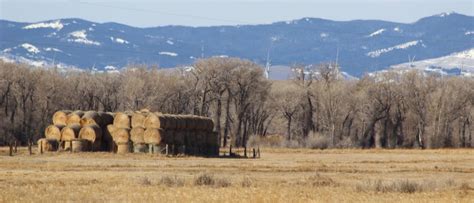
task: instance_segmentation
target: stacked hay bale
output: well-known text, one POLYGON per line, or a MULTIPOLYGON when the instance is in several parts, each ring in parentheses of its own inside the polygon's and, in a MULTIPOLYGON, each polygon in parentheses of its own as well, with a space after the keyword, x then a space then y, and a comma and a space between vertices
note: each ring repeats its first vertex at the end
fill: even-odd
POLYGON ((121 154, 130 152, 130 136, 131 118, 132 112, 116 112, 114 118, 113 117, 113 122, 112 124, 107 126, 108 135, 109 133, 116 148, 116 152, 121 154))
POLYGON ((214 134, 212 131, 214 126, 211 119, 204 117, 185 115, 175 115, 156 113, 150 113, 145 120, 145 143, 148 144, 151 152, 159 152, 167 145, 170 153, 175 154, 207 155, 219 155, 215 153, 215 148, 219 146, 217 138, 215 140, 212 138, 214 134))
POLYGON ((41 141, 49 143, 53 142, 64 143, 63 148, 73 151, 108 151, 120 153, 128 153, 130 152, 141 153, 149 151, 151 153, 162 153, 166 152, 172 154, 209 155, 218 155, 219 151, 219 141, 216 132, 213 132, 214 125, 212 119, 205 117, 190 115, 181 115, 163 114, 159 112, 151 112, 145 109, 133 112, 130 111, 114 113, 90 111, 85 112, 81 111, 72 111, 64 110, 56 112, 53 116, 53 124, 49 126, 45 129, 45 136, 48 141, 41 141))
POLYGON ((101 151, 108 150, 108 146, 102 144, 104 140, 103 131, 108 124, 112 123, 113 117, 113 113, 106 112, 86 111, 88 112, 78 111, 61 110, 54 113, 52 118, 53 124, 45 128, 45 136, 49 143, 53 142, 57 142, 59 147, 67 150, 78 151, 86 151, 90 150, 97 151, 101 151), (75 145, 79 149, 74 149, 75 145))

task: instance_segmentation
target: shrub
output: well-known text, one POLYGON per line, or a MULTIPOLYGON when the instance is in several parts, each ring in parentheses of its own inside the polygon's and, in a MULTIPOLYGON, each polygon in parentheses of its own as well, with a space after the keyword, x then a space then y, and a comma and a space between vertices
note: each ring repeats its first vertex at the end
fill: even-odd
POLYGON ((194 182, 195 185, 202 186, 210 186, 215 184, 215 179, 212 175, 205 173, 203 174, 202 174, 197 177, 196 178, 194 182))
POLYGON ((170 187, 180 187, 184 186, 184 182, 185 182, 183 179, 179 178, 176 176, 171 177, 169 176, 162 176, 160 180, 160 184, 170 187))
POLYGON ((146 177, 143 177, 138 180, 138 184, 144 186, 150 186, 152 184, 150 180, 146 177))
POLYGON ((249 177, 245 177, 242 179, 241 186, 244 187, 251 187, 252 185, 252 181, 249 177))

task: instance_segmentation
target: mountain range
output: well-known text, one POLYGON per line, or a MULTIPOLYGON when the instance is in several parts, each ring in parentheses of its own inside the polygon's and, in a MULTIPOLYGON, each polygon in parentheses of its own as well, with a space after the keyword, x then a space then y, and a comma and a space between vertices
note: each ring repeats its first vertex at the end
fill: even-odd
POLYGON ((141 28, 115 23, 97 23, 75 18, 29 23, 0 20, 0 58, 4 60, 24 62, 37 66, 55 65, 61 68, 91 69, 98 70, 115 70, 130 64, 141 64, 156 65, 166 68, 191 65, 196 59, 204 57, 241 57, 263 65, 269 62, 275 66, 290 66, 294 64, 308 64, 337 61, 343 71, 355 76, 360 76, 366 73, 379 71, 405 63, 412 63, 414 58, 419 61, 448 56, 474 49, 474 17, 456 13, 444 13, 423 18, 413 23, 400 23, 374 20, 335 21, 316 18, 308 18, 257 25, 219 26, 202 27, 168 26, 141 28))

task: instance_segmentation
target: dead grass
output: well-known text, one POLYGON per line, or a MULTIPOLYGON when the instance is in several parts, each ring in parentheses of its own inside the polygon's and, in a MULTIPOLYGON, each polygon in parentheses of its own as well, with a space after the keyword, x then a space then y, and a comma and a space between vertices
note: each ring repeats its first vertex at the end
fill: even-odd
POLYGON ((21 148, 19 154, 12 157, 8 157, 8 149, 0 148, 0 202, 72 202, 76 201, 87 202, 112 201, 125 202, 163 202, 167 201, 178 202, 331 202, 471 202, 474 197, 474 150, 461 149, 429 150, 383 150, 331 149, 321 150, 299 149, 262 149, 262 159, 236 159, 189 157, 166 157, 143 154, 132 154, 120 155, 105 153, 90 153, 72 154, 65 152, 59 153, 55 152, 29 156, 26 149, 21 148))

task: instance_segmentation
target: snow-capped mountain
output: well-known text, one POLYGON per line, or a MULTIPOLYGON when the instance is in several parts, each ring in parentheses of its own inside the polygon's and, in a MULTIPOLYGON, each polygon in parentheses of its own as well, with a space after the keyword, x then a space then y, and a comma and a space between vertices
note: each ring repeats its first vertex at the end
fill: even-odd
POLYGON ((40 66, 51 64, 60 64, 64 67, 73 66, 79 68, 104 70, 108 67, 121 67, 131 64, 151 64, 163 67, 172 67, 191 64, 199 58, 212 56, 245 58, 264 65, 269 52, 271 65, 289 66, 296 63, 309 64, 333 61, 337 59, 343 71, 356 76, 366 73, 385 69, 391 66, 407 62, 408 57, 416 56, 416 60, 422 60, 442 57, 474 48, 474 17, 455 13, 445 13, 424 18, 410 24, 371 20, 336 21, 314 18, 310 18, 260 25, 221 26, 201 27, 169 26, 146 28, 140 28, 114 23, 97 23, 79 19, 61 19, 32 23, 23 23, 0 20, 0 58, 17 61, 21 61, 40 66))
POLYGON ((454 53, 447 56, 410 62, 405 63, 392 66, 391 69, 398 70, 410 70, 414 69, 421 70, 427 73, 431 73, 443 75, 452 75, 461 76, 474 77, 474 49, 470 49, 462 52, 454 53))

